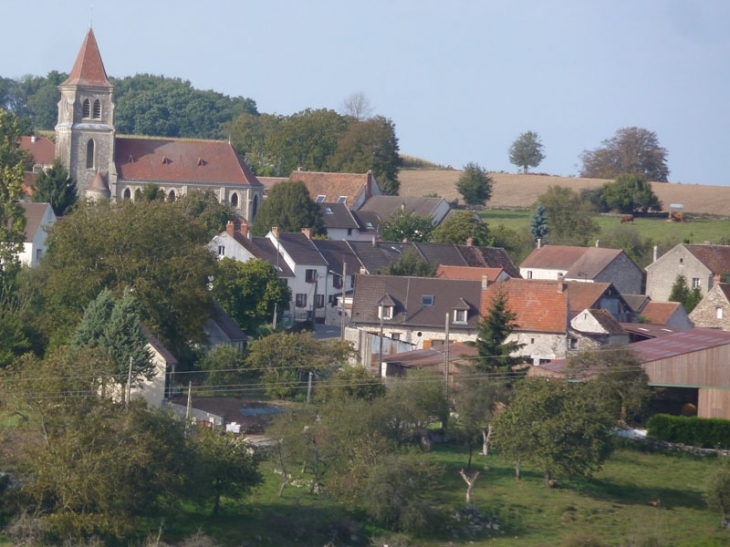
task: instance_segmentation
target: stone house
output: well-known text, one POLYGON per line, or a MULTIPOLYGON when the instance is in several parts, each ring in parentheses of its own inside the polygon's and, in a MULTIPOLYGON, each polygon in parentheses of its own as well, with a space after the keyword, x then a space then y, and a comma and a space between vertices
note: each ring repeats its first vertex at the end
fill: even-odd
POLYGON ((24 248, 19 257, 20 262, 25 265, 31 267, 37 267, 46 251, 47 230, 55 223, 57 219, 50 204, 46 203, 35 203, 21 202, 26 219, 24 248))
POLYGON ((721 279, 723 275, 730 274, 730 246, 706 244, 679 244, 646 267, 647 276, 646 293, 652 300, 662 302, 668 300, 673 286, 680 274, 684 276, 690 289, 698 288, 703 296, 707 294, 716 283, 715 279, 721 279))
POLYGON ((643 272, 623 250, 606 248, 546 245, 537 247, 520 265, 520 275, 526 279, 547 279, 556 280, 562 277, 565 281, 596 282, 611 282, 620 293, 635 294, 642 294, 643 272))
POLYGON ((651 324, 665 326, 680 330, 684 330, 693 328, 694 324, 681 303, 673 302, 656 302, 650 301, 640 310, 639 315, 651 324))
POLYGON ((702 300, 692 311, 689 315, 689 319, 698 327, 703 327, 719 329, 726 331, 730 331, 730 284, 721 283, 717 279, 713 286, 702 300))

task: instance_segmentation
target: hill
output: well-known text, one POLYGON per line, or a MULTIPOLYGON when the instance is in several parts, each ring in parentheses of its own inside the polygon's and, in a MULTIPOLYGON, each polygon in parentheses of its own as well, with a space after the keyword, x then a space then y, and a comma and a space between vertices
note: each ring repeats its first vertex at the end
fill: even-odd
MULTIPOLYGON (((502 208, 517 207, 522 208, 531 206, 542 193, 546 192, 549 186, 555 185, 568 187, 577 192, 584 188, 598 188, 607 181, 600 179, 593 179, 525 174, 489 173, 494 182, 492 199, 487 203, 491 207, 502 208)), ((664 210, 668 209, 670 203, 679 203, 684 205, 684 211, 690 213, 726 216, 730 215, 730 187, 673 183, 653 183, 652 188, 664 205, 664 210)), ((398 174, 401 183, 400 196, 421 196, 434 192, 450 201, 459 197, 455 185, 462 171, 456 170, 403 170, 398 174)))

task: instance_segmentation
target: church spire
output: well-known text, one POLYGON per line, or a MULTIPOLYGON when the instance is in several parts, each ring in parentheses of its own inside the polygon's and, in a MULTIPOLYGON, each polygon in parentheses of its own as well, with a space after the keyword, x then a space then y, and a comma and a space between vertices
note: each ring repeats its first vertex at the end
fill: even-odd
POLYGON ((90 28, 85 38, 72 70, 68 79, 60 85, 62 86, 71 85, 81 85, 111 87, 111 83, 108 81, 106 73, 99 51, 93 30, 90 28))

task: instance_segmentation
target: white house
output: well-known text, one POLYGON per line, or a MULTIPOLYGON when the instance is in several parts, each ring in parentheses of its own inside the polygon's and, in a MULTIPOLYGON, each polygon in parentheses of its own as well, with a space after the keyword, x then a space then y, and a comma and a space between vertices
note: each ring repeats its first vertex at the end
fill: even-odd
POLYGON ((21 202, 26 219, 24 249, 19 258, 22 264, 31 267, 37 267, 46 250, 47 229, 55 223, 57 219, 50 204, 46 203, 33 203, 21 202))

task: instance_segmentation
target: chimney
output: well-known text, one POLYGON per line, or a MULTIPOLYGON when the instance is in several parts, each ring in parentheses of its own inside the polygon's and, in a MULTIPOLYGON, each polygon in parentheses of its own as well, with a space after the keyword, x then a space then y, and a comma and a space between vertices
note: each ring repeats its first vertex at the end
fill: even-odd
POLYGON ((558 279, 558 285, 557 292, 561 294, 564 292, 565 286, 562 274, 559 274, 558 279))
POLYGON ((542 245, 542 238, 537 238, 537 249, 541 249, 542 245))
POLYGON ((484 290, 488 289, 488 277, 487 275, 483 275, 482 278, 482 283, 481 287, 483 291, 484 290))
POLYGON ((36 135, 32 135, 30 139, 31 141, 31 143, 36 143, 37 138, 36 135))
POLYGON ((376 236, 372 236, 372 246, 375 247, 376 247, 376 236))
POLYGON ((273 227, 272 226, 271 231, 276 238, 278 239, 279 237, 279 228, 277 227, 273 227))
POLYGON ((474 240, 474 238, 472 237, 468 237, 466 240, 466 246, 470 246, 469 247, 473 246, 474 240))
POLYGON ((229 235, 233 236, 235 231, 235 223, 232 221, 228 221, 226 227, 226 231, 229 235))
POLYGON ((653 248, 653 262, 656 262, 658 257, 658 247, 656 244, 653 248))
POLYGON ((368 273, 365 267, 361 267, 359 271, 360 274, 362 275, 366 275, 368 273))
POLYGON ((716 273, 713 277, 713 284, 719 284, 722 282, 722 278, 721 274, 716 273))
POLYGON ((240 232, 244 237, 248 238, 249 228, 248 223, 244 221, 242 221, 240 227, 240 232))
POLYGON ((598 248, 599 246, 599 244, 600 240, 596 239, 595 243, 595 247, 598 248))
POLYGON ((301 231, 307 238, 311 240, 312 236, 312 229, 310 228, 302 228, 301 231))

